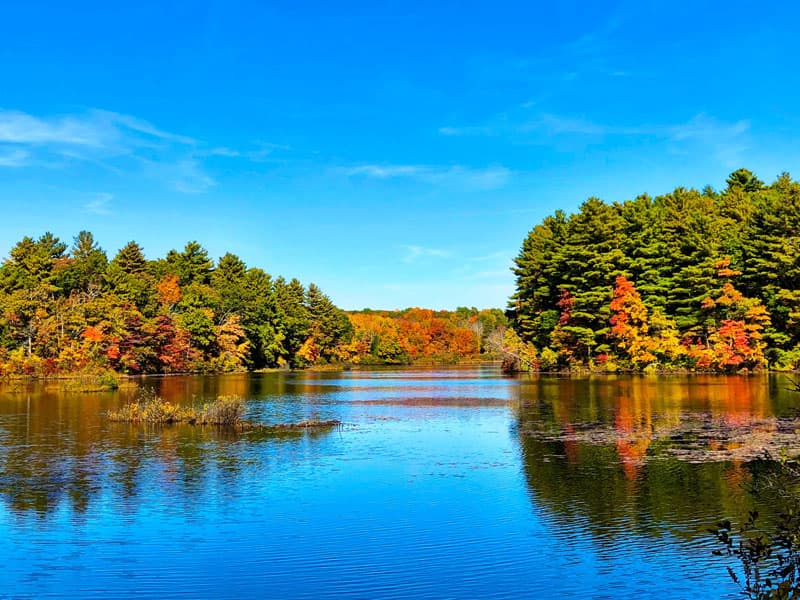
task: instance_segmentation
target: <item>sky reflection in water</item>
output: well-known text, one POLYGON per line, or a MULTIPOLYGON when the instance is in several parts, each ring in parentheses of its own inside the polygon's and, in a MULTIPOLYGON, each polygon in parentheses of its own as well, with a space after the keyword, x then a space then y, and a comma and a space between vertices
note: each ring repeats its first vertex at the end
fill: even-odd
MULTIPOLYGON (((143 381, 171 401, 198 402, 224 393, 246 396, 251 418, 268 423, 337 417, 346 424, 332 432, 240 435, 186 426, 157 428, 105 422, 102 412, 127 401, 125 393, 66 396, 39 384, 0 389, 0 597, 219 597, 490 598, 495 597, 698 598, 736 596, 721 560, 713 557, 706 529, 718 517, 739 515, 751 502, 742 489, 754 467, 739 460, 694 465, 678 454, 687 442, 687 423, 748 429, 759 441, 776 433, 775 417, 793 416, 792 398, 775 379, 706 377, 564 379, 547 377, 502 378, 495 367, 156 378, 143 381)), ((715 435, 702 442, 723 453, 731 443, 715 435)))

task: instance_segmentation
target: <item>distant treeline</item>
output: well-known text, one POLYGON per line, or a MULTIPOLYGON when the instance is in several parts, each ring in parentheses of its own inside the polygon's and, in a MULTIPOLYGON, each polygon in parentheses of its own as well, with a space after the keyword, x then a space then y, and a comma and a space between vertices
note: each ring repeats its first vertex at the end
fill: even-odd
POLYGON ((273 278, 262 269, 249 267, 230 252, 214 263, 200 243, 190 241, 182 251, 172 250, 163 258, 147 261, 139 244, 130 242, 110 260, 88 231, 79 232, 71 248, 49 232, 36 239, 26 237, 15 245, 0 269, 0 375, 19 374, 42 376, 71 373, 95 367, 130 373, 219 372, 268 367, 301 367, 335 358, 338 345, 350 342, 353 330, 348 317, 314 284, 305 287, 296 279, 273 278))
POLYGON ((573 215, 558 211, 530 231, 515 262, 516 287, 508 312, 512 325, 504 344, 521 365, 537 369, 592 368, 605 370, 679 368, 731 371, 764 367, 791 369, 800 367, 800 184, 784 173, 768 186, 744 168, 731 174, 723 191, 678 188, 654 199, 644 194, 631 201, 607 203, 592 197, 573 215))
POLYGON ((411 308, 401 311, 379 311, 367 310, 347 313, 355 330, 350 343, 340 346, 340 359, 359 364, 407 364, 423 362, 456 362, 462 359, 499 357, 507 318, 500 309, 483 309, 460 307, 455 311, 436 311, 418 308, 411 308))

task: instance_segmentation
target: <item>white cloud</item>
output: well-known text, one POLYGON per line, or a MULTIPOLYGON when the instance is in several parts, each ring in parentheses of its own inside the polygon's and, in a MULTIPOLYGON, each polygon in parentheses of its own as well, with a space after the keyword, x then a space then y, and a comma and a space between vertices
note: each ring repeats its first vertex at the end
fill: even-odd
POLYGON ((377 178, 414 177, 412 178, 425 177, 435 174, 436 171, 434 167, 428 167, 417 165, 388 165, 366 164, 343 169, 344 173, 349 176, 357 176, 361 175, 377 178))
POLYGON ((511 260, 511 256, 509 252, 505 251, 498 251, 470 258, 468 262, 508 262, 511 260))
POLYGON ((216 180, 206 173, 199 162, 194 159, 188 159, 179 162, 174 165, 169 165, 167 169, 167 177, 171 179, 171 184, 174 189, 180 192, 192 194, 205 192, 211 187, 216 185, 216 180))
POLYGON ((217 148, 212 148, 206 151, 198 152, 200 154, 210 156, 237 157, 241 156, 241 153, 235 150, 225 147, 215 147, 217 148))
POLYGON ((457 136, 463 134, 463 128, 451 127, 442 127, 437 131, 441 134, 447 136, 457 136))
MULTIPOLYGON (((120 176, 145 174, 155 178, 177 191, 185 193, 198 193, 206 190, 217 183, 207 172, 201 158, 209 156, 240 156, 237 151, 224 147, 204 148, 202 143, 190 137, 166 131, 145 120, 133 116, 94 108, 81 113, 52 116, 36 116, 18 111, 0 109, 0 143, 6 150, 0 154, 0 167, 24 167, 33 166, 53 168, 64 167, 80 162, 100 167, 120 176)), ((85 207, 87 211, 102 215, 103 205, 94 200, 85 207)))
POLYGON ((533 114, 528 110, 522 110, 518 107, 512 111, 501 113, 482 124, 455 127, 451 126, 439 128, 439 134, 447 136, 494 136, 507 138, 513 142, 541 141, 545 143, 554 138, 569 136, 581 138, 596 138, 616 136, 649 138, 670 145, 669 150, 673 152, 686 153, 691 151, 708 154, 727 167, 738 167, 749 145, 748 137, 751 124, 746 120, 727 122, 703 113, 699 113, 683 123, 671 124, 644 124, 626 125, 599 123, 580 116, 572 116, 541 112, 533 114))
POLYGON ((744 120, 728 123, 702 113, 692 118, 688 122, 668 128, 668 138, 678 146, 692 146, 701 148, 711 153, 720 163, 729 168, 739 167, 743 161, 746 151, 749 147, 749 141, 748 136, 750 128, 750 121, 744 120))
POLYGON ((138 147, 152 146, 155 142, 169 142, 184 145, 192 145, 196 143, 192 138, 163 131, 146 121, 131 116, 109 111, 93 109, 81 114, 65 115, 46 117, 37 117, 23 112, 10 110, 0 110, 0 142, 4 143, 34 146, 49 146, 56 149, 73 147, 95 149, 100 149, 112 153, 127 153, 138 147))
POLYGON ((365 177, 379 179, 403 178, 436 185, 455 186, 471 189, 494 189, 505 186, 511 178, 512 172, 503 166, 491 166, 484 168, 473 168, 460 165, 451 165, 445 166, 435 165, 393 164, 362 164, 350 167, 338 169, 338 171, 349 177, 365 177))
POLYGON ((416 245, 407 245, 402 247, 406 252, 402 262, 408 263, 412 263, 422 258, 448 258, 452 256, 452 253, 446 250, 434 248, 424 247, 416 245))
POLYGON ((1 153, 0 154, 0 167, 19 167, 26 166, 29 162, 30 154, 26 150, 18 149, 12 149, 1 153))
POLYGON ((106 215, 111 214, 109 203, 113 198, 113 194, 102 192, 96 194, 83 205, 84 212, 99 215, 106 215))
POLYGON ((255 148, 244 153, 245 158, 253 162, 259 163, 264 162, 269 162, 274 160, 274 153, 281 151, 287 151, 291 149, 290 146, 268 142, 259 141, 255 144, 255 148))

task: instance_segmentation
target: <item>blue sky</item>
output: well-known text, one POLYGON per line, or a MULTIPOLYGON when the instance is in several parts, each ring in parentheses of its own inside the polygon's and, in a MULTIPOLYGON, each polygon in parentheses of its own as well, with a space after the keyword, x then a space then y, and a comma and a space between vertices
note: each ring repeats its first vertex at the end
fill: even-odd
POLYGON ((0 250, 3 256, 19 238, 49 230, 69 241, 80 229, 90 229, 110 255, 132 238, 153 258, 196 238, 216 257, 229 250, 269 272, 317 283, 343 308, 503 306, 514 285, 509 266, 529 228, 559 207, 571 212, 592 194, 611 201, 665 192, 679 185, 723 187, 727 173, 744 165, 769 182, 782 170, 797 175, 800 84, 796 30, 800 9, 796 3, 704 2, 440 2, 133 2, 7 2, 0 23, 0 250))

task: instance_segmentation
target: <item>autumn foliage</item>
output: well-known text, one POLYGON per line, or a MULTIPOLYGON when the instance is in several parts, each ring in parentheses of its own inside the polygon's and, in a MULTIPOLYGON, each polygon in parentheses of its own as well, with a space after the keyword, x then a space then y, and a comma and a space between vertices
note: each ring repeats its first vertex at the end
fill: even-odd
POLYGON ((556 369, 648 370, 695 369, 729 372, 762 368, 800 369, 800 183, 784 173, 768 186, 745 168, 730 174, 725 190, 679 188, 654 198, 646 194, 621 202, 606 202, 592 196, 571 215, 559 210, 545 218, 529 232, 513 265, 517 288, 509 301, 510 324, 523 344, 532 344, 539 356, 556 354, 556 369))
POLYGON ((492 336, 502 335, 505 319, 500 311, 478 311, 474 309, 460 309, 454 312, 412 308, 400 312, 380 311, 367 311, 348 313, 354 332, 351 342, 340 348, 340 358, 360 364, 407 364, 415 362, 427 362, 454 361, 479 357, 483 353, 491 353, 492 336))
POLYGON ((0 375, 50 376, 97 368, 128 373, 224 372, 267 367, 302 367, 335 359, 338 346, 349 343, 353 330, 347 317, 313 284, 306 287, 296 280, 274 279, 259 268, 248 268, 240 258, 228 253, 215 263, 198 243, 190 241, 182 251, 171 250, 163 259, 147 260, 138 244, 130 242, 110 261, 88 232, 80 232, 72 249, 49 233, 37 239, 26 237, 11 249, 9 258, 0 266, 0 375))

